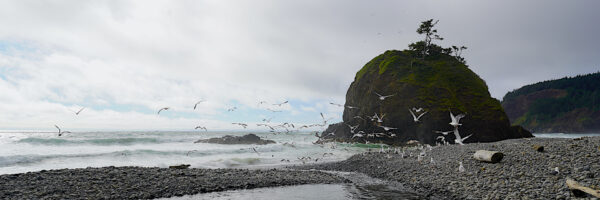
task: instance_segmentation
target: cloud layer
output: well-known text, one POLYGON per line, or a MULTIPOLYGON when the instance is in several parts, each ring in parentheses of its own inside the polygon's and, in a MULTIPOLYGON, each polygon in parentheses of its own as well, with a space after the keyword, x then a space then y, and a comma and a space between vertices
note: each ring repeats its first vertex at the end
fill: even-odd
POLYGON ((464 54, 471 68, 486 81, 494 98, 501 98, 506 92, 526 84, 548 79, 598 71, 599 40, 595 39, 600 32, 596 22, 600 17, 596 10, 600 5, 597 1, 564 2, 560 1, 505 1, 500 3, 473 1, 445 2, 429 1, 409 2, 387 1, 262 1, 255 1, 14 1, 0 1, 0 100, 0 129, 50 129, 56 124, 75 129, 151 129, 188 130, 201 123, 219 129, 235 128, 229 122, 256 121, 275 115, 280 121, 319 122, 319 112, 340 118, 342 109, 328 102, 344 103, 346 89, 354 78, 354 73, 372 58, 388 49, 403 49, 410 43, 420 39, 415 30, 420 21, 430 18, 441 19, 438 28, 444 38, 443 45, 465 45, 470 49, 464 54), (280 113, 271 113, 258 105, 259 100, 274 103, 289 100, 280 113), (160 118, 154 113, 165 105, 173 108, 160 118), (191 109, 198 99, 207 99, 198 110, 191 109), (81 115, 75 116, 72 111, 87 107, 81 115), (241 108, 235 112, 225 111, 234 106, 241 108))

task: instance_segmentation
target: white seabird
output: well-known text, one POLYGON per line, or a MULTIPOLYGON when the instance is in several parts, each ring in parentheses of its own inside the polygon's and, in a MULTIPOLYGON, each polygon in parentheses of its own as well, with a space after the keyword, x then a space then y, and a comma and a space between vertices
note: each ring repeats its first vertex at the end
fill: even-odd
POLYGON ((394 94, 390 95, 384 95, 386 96, 382 95, 381 95, 376 92, 374 92, 379 98, 379 100, 383 100, 382 101, 389 97, 394 96, 394 94))
POLYGON ((423 113, 422 113, 418 116, 415 115, 411 109, 408 109, 411 114, 413 118, 414 122, 418 122, 421 120, 419 120, 423 115, 427 113, 427 111, 426 111, 423 113))

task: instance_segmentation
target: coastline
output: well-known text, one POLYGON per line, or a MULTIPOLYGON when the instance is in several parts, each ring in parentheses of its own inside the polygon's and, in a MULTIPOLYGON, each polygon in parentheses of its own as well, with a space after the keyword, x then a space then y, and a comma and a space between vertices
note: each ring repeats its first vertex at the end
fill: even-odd
POLYGON ((422 150, 416 149, 406 151, 407 159, 398 154, 374 152, 356 155, 342 162, 292 167, 298 169, 309 169, 339 171, 358 172, 380 179, 399 182, 412 189, 417 193, 432 199, 561 199, 574 198, 565 184, 566 178, 571 178, 589 187, 600 187, 600 137, 584 137, 575 139, 541 138, 513 139, 490 143, 471 143, 463 146, 453 145, 434 147, 430 150, 426 150, 426 156, 419 163, 417 157, 422 150), (472 159, 472 155, 477 150, 489 150, 500 151, 506 155, 500 163, 485 163, 472 159), (535 144, 544 146, 544 152, 537 152, 531 147, 535 144), (459 161, 463 162, 465 172, 458 172, 459 161), (555 172, 555 167, 559 167, 559 172, 555 172), (435 164, 429 163, 432 157, 435 164))
POLYGON ((378 153, 379 149, 366 153, 357 154, 343 161, 289 166, 280 166, 275 169, 202 169, 198 168, 182 169, 174 169, 150 167, 111 167, 51 170, 25 173, 0 175, 0 199, 72 199, 91 198, 118 199, 163 198, 221 191, 309 184, 337 184, 344 183, 360 184, 363 178, 350 178, 341 173, 353 172, 381 180, 390 185, 396 184, 425 198, 434 199, 568 199, 573 197, 565 184, 566 177, 571 178, 588 187, 600 187, 600 137, 585 137, 576 139, 544 138, 513 139, 490 143, 471 143, 463 146, 451 145, 434 147, 430 150, 425 146, 425 155, 420 163, 417 158, 422 150, 415 148, 405 148, 405 157, 394 152, 378 153), (477 161, 471 158, 474 152, 481 149, 500 151, 506 155, 500 163, 491 164, 477 161), (543 153, 533 150, 532 145, 542 145, 545 149, 543 153), (458 172, 459 161, 463 162, 465 172, 458 172), (555 167, 559 167, 559 172, 555 172, 555 167))

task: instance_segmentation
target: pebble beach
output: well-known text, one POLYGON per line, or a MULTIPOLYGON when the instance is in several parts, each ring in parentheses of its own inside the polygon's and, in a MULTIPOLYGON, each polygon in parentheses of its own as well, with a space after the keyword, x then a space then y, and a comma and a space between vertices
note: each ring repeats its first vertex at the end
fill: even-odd
POLYGON ((362 181, 338 175, 340 173, 349 172, 366 175, 401 187, 425 199, 576 199, 565 184, 566 179, 570 178, 587 187, 599 190, 600 182, 600 137, 584 137, 575 139, 537 138, 507 140, 491 143, 475 143, 463 145, 450 145, 420 148, 416 147, 404 148, 404 157, 401 149, 387 148, 385 153, 379 153, 380 149, 373 149, 369 152, 357 154, 344 161, 287 166, 276 169, 181 169, 134 167, 116 167, 65 169, 0 175, 0 199, 142 199, 163 198, 220 191, 308 184, 351 184, 362 181), (478 150, 489 150, 502 152, 506 156, 498 163, 488 163, 475 160, 471 156, 478 150), (545 151, 535 151, 533 145, 543 146, 545 151), (465 171, 459 172, 459 162, 463 163, 465 171), (421 152, 426 152, 420 162, 417 157, 421 152))

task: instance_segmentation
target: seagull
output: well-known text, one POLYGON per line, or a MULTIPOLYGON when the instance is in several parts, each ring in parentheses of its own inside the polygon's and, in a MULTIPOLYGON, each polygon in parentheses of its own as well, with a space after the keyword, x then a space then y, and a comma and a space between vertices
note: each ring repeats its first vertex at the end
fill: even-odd
POLYGON ((264 126, 270 128, 273 132, 275 129, 273 127, 267 124, 255 124, 258 126, 264 126))
POLYGON ((53 125, 58 129, 58 136, 62 136, 62 134, 66 133, 70 133, 72 132, 66 131, 61 131, 61 130, 57 125, 53 125))
POLYGON ((198 126, 196 126, 195 129, 205 129, 203 130, 207 131, 206 127, 198 126))
POLYGON ((234 111, 238 108, 235 106, 233 107, 228 109, 227 111, 230 112, 234 111))
POLYGON ((424 111, 426 112, 420 114, 419 116, 415 116, 415 115, 411 109, 408 109, 411 114, 413 118, 414 122, 418 122, 421 120, 419 120, 423 115, 427 113, 427 111, 424 111))
POLYGON ((287 99, 286 101, 283 102, 278 104, 273 104, 271 105, 282 106, 284 104, 288 103, 287 99))
POLYGON ((327 124, 327 120, 328 121, 332 119, 334 118, 330 118, 326 120, 322 112, 320 114, 323 120, 323 125, 327 124))
POLYGON ((386 95, 386 96, 381 95, 376 92, 374 92, 375 94, 379 96, 379 100, 383 100, 382 101, 389 97, 394 96, 394 94, 390 95, 386 95))
POLYGON ((255 147, 250 148, 256 153, 259 155, 261 154, 255 149, 255 147))
POLYGON ((431 157, 430 160, 430 164, 435 165, 435 163, 433 157, 431 157))
POLYGON ((455 127, 462 125, 463 124, 459 124, 460 119, 466 116, 464 114, 460 114, 456 116, 454 116, 452 112, 450 112, 451 122, 449 124, 455 127))
POLYGON ((270 123, 270 122, 272 118, 273 117, 267 119, 267 118, 262 119, 263 122, 270 123))
POLYGON ((345 107, 343 105, 335 103, 330 102, 331 105, 339 106, 340 107, 345 107))
POLYGON ((376 137, 382 137, 387 135, 384 133, 374 133, 376 137))
POLYGON ((456 144, 464 145, 463 141, 467 139, 471 136, 472 136, 472 134, 467 136, 463 138, 461 138, 458 132, 457 128, 456 127, 454 133, 456 137, 454 141, 455 141, 456 144))
POLYGON ((186 156, 190 156, 188 155, 193 152, 197 152, 197 150, 190 150, 192 151, 188 151, 186 154, 186 156))
POLYGON ((78 114, 83 111, 85 108, 86 107, 82 107, 79 111, 75 112, 76 115, 80 115, 78 114))
POLYGON ((353 126, 349 126, 351 125, 346 124, 350 129, 350 131, 353 135, 354 133, 354 132, 359 126, 360 125, 353 126))
POLYGON ((459 166, 458 171, 462 173, 463 172, 465 172, 465 169, 462 162, 459 162, 459 166))
POLYGON ((365 133, 362 131, 358 131, 360 132, 355 134, 351 137, 353 138, 357 137, 361 138, 365 136, 364 135, 360 133, 365 133))
POLYGON ((248 125, 243 123, 242 123, 231 123, 235 125, 239 125, 242 126, 245 130, 248 125))
POLYGON ((412 110, 418 113, 419 112, 423 111, 423 108, 417 108, 413 107, 412 110))
POLYGON ((360 120, 367 121, 365 119, 360 116, 354 116, 353 118, 358 119, 362 119, 360 120))
POLYGON ((351 106, 345 106, 346 108, 351 109, 356 109, 359 107, 351 106))
POLYGON ((196 102, 193 108, 195 110, 198 104, 199 104, 205 101, 206 100, 201 100, 197 102, 196 102))
POLYGON ((383 122, 382 118, 383 119, 385 115, 384 113, 381 117, 379 117, 376 112, 374 116, 372 119, 373 122, 374 118, 375 120, 376 118, 378 123, 382 123, 383 122))
POLYGON ((396 128, 389 127, 376 125, 381 128, 382 128, 386 131, 393 130, 394 129, 398 129, 396 128))
POLYGON ((391 138, 392 137, 396 137, 396 134, 395 133, 391 133, 389 137, 391 138))
POLYGON ((165 110, 169 110, 170 108, 169 107, 165 107, 160 109, 159 110, 157 114, 157 115, 160 114, 161 111, 165 110))
MULTIPOLYGON (((439 133, 443 135, 447 135, 452 132, 454 131, 434 131, 435 133, 439 133)), ((441 136, 440 136, 438 137, 443 137, 441 136)))

